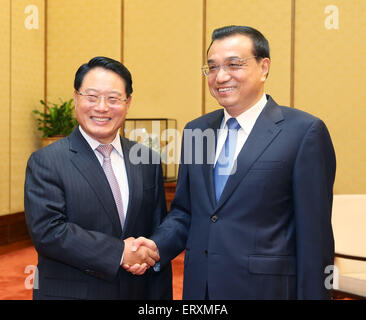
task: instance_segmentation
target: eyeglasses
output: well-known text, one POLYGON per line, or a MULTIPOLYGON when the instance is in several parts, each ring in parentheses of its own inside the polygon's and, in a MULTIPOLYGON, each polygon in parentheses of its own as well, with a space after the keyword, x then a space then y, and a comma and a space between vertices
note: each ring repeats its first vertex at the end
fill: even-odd
POLYGON ((99 104, 103 96, 104 100, 108 106, 118 106, 127 101, 129 99, 125 98, 123 99, 115 96, 95 95, 93 95, 82 93, 78 91, 76 91, 78 95, 82 96, 86 101, 86 102, 92 106, 95 106, 99 104))
POLYGON ((232 74, 239 70, 243 69, 245 67, 246 63, 249 59, 255 58, 258 56, 253 56, 246 58, 242 59, 238 58, 233 58, 226 60, 223 64, 219 65, 214 63, 209 63, 203 66, 202 70, 205 76, 212 76, 216 75, 219 71, 221 67, 228 73, 232 74))

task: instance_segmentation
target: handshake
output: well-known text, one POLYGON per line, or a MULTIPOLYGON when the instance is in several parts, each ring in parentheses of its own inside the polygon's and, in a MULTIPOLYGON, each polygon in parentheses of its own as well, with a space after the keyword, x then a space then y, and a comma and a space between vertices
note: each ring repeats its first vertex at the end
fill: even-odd
POLYGON ((141 275, 145 273, 147 269, 154 266, 160 259, 157 246, 156 246, 155 242, 149 239, 142 237, 136 238, 131 237, 124 240, 124 251, 123 255, 122 266, 126 271, 130 272, 135 275, 141 275))

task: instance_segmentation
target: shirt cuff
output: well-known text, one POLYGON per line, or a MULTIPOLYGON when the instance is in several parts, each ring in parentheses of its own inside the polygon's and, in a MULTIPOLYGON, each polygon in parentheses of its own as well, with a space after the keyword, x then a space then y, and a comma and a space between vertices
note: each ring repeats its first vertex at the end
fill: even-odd
POLYGON ((159 272, 160 270, 160 262, 159 262, 155 263, 155 264, 153 268, 153 269, 155 272, 159 272))

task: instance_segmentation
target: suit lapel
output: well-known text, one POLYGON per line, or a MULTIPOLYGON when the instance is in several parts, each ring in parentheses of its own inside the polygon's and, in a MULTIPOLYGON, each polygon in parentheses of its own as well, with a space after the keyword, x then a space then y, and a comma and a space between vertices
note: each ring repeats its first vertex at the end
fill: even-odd
POLYGON ((229 177, 219 201, 216 208, 217 211, 226 201, 228 199, 239 184, 245 177, 253 163, 254 163, 279 133, 281 129, 278 125, 279 122, 283 120, 283 115, 277 104, 269 97, 267 104, 258 118, 253 128, 237 158, 237 165, 236 172, 229 177))
POLYGON ((125 218, 125 222, 123 230, 123 235, 125 235, 128 230, 133 230, 133 226, 135 222, 142 203, 143 187, 142 181, 143 181, 142 171, 140 165, 131 163, 130 158, 130 150, 133 145, 130 141, 122 137, 121 136, 121 141, 124 158, 129 189, 129 202, 127 212, 125 218))
POLYGON ((77 127, 69 137, 70 145, 71 161, 87 181, 104 208, 117 234, 121 234, 122 231, 118 215, 118 213, 110 186, 102 168, 97 158, 87 142, 82 136, 78 128, 77 127))
POLYGON ((209 196, 210 201, 213 208, 216 206, 216 202, 214 184, 214 163, 216 150, 217 140, 217 135, 224 113, 222 109, 215 113, 213 118, 208 119, 208 129, 213 129, 215 138, 213 142, 207 145, 209 139, 205 139, 203 145, 204 158, 202 171, 203 169, 204 180, 206 183, 207 192, 209 196))

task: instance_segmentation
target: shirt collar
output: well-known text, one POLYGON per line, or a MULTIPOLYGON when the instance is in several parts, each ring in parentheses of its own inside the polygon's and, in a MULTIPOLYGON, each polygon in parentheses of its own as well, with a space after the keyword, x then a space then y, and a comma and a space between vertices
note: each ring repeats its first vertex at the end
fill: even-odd
MULTIPOLYGON (((94 151, 101 143, 96 140, 92 138, 84 131, 80 125, 79 124, 79 129, 82 135, 86 140, 92 149, 94 151)), ((117 133, 114 139, 110 144, 112 144, 114 148, 119 154, 123 159, 123 155, 121 143, 119 134, 117 133)))
MULTIPOLYGON (((254 126, 255 123, 260 114, 265 106, 267 102, 267 98, 265 94, 263 94, 263 95, 259 101, 254 105, 247 110, 242 113, 238 116, 236 118, 241 127, 245 132, 247 134, 249 134, 254 126)), ((225 129, 227 120, 231 118, 231 117, 228 112, 224 108, 224 122, 221 127, 225 129)))

